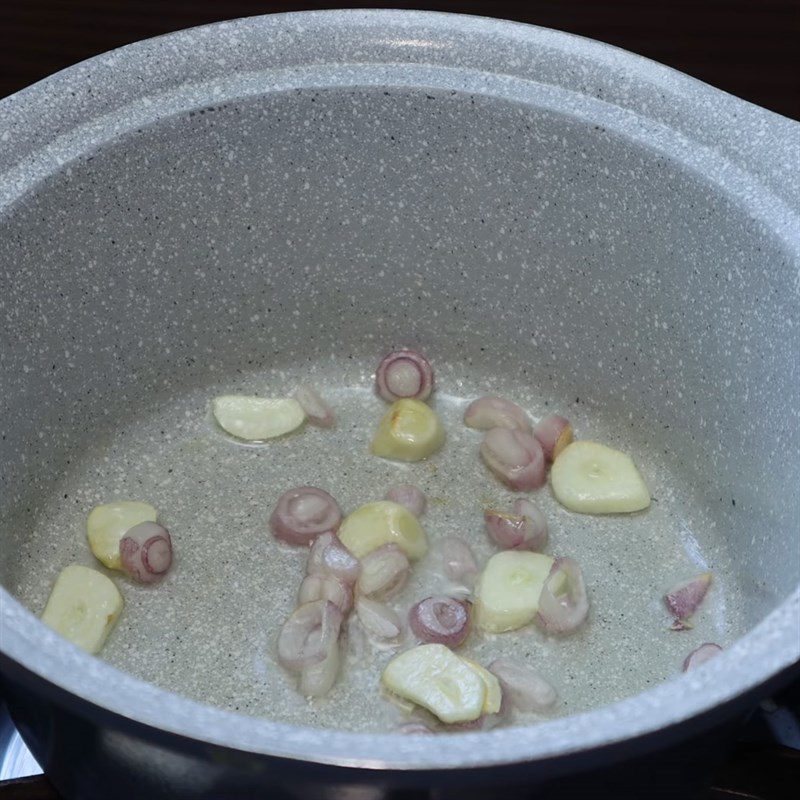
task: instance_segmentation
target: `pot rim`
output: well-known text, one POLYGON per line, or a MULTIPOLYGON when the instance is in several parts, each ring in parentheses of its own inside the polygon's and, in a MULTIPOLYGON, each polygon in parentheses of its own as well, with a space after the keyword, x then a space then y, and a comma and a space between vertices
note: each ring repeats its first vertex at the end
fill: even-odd
MULTIPOLYGON (((0 102, 0 212, 55 169, 122 132, 188 108, 239 96, 311 85, 421 85, 448 86, 546 106, 570 115, 595 118, 642 143, 670 152, 748 205, 795 254, 800 253, 798 213, 800 206, 800 125, 646 59, 581 37, 500 20, 441 13, 370 10, 305 12, 256 17, 194 28, 133 44, 75 65, 0 102)), ((616 703, 576 715, 491 732, 437 735, 435 749, 426 736, 360 734, 290 725, 216 709, 146 683, 84 653, 46 627, 0 587, 0 648, 5 655, 43 680, 85 701, 126 719, 198 741, 282 758, 372 769, 411 770, 490 766, 546 759, 636 738, 686 721, 753 690, 800 659, 800 587, 741 639, 704 667, 616 703)))

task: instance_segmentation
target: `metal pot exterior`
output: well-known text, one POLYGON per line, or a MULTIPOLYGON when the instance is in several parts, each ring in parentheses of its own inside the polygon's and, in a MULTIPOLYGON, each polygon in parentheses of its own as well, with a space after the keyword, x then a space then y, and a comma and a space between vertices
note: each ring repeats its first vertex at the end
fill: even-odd
POLYGON ((377 800, 394 797, 400 792, 421 798, 483 798, 494 792, 508 798, 606 797, 639 799, 645 786, 648 797, 669 799, 680 796, 701 798, 741 726, 763 693, 775 690, 797 674, 797 670, 782 675, 736 701, 672 729, 630 741, 540 761, 474 769, 392 771, 372 768, 345 768, 277 758, 218 747, 136 725, 71 698, 49 698, 38 681, 3 662, 2 693, 7 697, 17 724, 49 778, 63 797, 78 800, 104 800, 110 796, 131 800, 146 796, 209 800, 256 797, 309 798, 316 800, 344 800, 355 797, 377 800))

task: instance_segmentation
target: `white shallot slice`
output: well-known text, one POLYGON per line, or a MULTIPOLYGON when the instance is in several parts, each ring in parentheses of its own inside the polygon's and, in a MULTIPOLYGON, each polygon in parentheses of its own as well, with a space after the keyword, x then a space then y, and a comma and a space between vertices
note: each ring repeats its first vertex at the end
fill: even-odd
POLYGON ((319 600, 298 606, 284 624, 278 638, 278 658, 281 664, 288 669, 298 671, 308 666, 319 663, 328 656, 330 642, 338 639, 343 617, 342 613, 336 605, 326 600, 319 600))
POLYGON ((411 484, 398 484, 390 489, 385 496, 385 499, 397 503, 406 507, 414 516, 418 517, 422 515, 426 508, 426 498, 424 493, 417 487, 411 484))
POLYGON ((364 666, 371 657, 371 646, 365 630, 355 614, 351 614, 348 618, 343 636, 346 653, 346 660, 348 664, 364 666))
POLYGON ((331 575, 347 586, 352 586, 356 581, 361 573, 361 563, 345 546, 339 539, 337 535, 331 532, 326 532, 319 535, 312 544, 307 563, 306 569, 307 575, 331 575))
POLYGON ((423 723, 416 721, 410 721, 397 727, 397 732, 406 735, 416 735, 421 734, 426 735, 435 733, 432 729, 423 723))
POLYGON ((294 397, 306 413, 309 423, 318 427, 329 428, 333 426, 335 422, 335 418, 332 409, 314 388, 306 384, 297 387, 294 393, 294 397))
MULTIPOLYGON (((317 663, 305 666, 300 673, 299 690, 301 694, 307 697, 321 697, 326 695, 334 685, 339 668, 340 658, 340 645, 338 639, 330 639, 325 644, 326 649, 324 658, 317 663)), ((316 632, 313 636, 319 636, 316 632)))
POLYGON ((350 587, 332 575, 325 575, 316 574, 306 576, 302 582, 298 594, 298 606, 320 600, 328 600, 338 607, 342 614, 347 614, 353 606, 353 593, 350 587))
POLYGON ((451 580, 470 584, 474 583, 478 573, 478 568, 470 546, 462 539, 457 537, 447 537, 441 540, 441 550, 444 572, 451 580))
POLYGON ((385 598, 395 593, 405 585, 410 572, 410 562, 404 552, 396 544, 388 543, 367 554, 361 561, 361 574, 358 580, 357 587, 360 594, 375 598, 385 598))
POLYGON ((513 509, 515 514, 524 517, 526 524, 525 537, 518 549, 526 549, 541 552, 547 544, 548 538, 548 525, 546 517, 539 507, 526 498, 519 498, 514 502, 513 509))
POLYGON ((722 652, 723 648, 715 643, 704 643, 690 653, 683 662, 683 671, 686 672, 699 666, 718 655, 722 652))
POLYGON ((532 435, 522 431, 496 427, 487 432, 480 447, 481 456, 491 471, 513 491, 527 491, 539 488, 546 482, 546 465, 543 451, 538 441, 532 435))
POLYGON ((493 509, 489 509, 484 512, 486 528, 491 539, 503 549, 522 549, 540 552, 544 549, 548 538, 548 528, 547 521, 542 511, 533 503, 529 500, 521 498, 514 501, 514 514, 509 514, 493 509))
POLYGON ((401 622, 397 614, 390 607, 364 596, 357 598, 355 609, 359 620, 368 633, 382 640, 390 640, 395 639, 401 634, 401 622))
POLYGON ((412 631, 421 642, 442 644, 455 649, 464 642, 470 632, 470 604, 445 596, 433 596, 420 601, 412 607, 409 613, 409 623, 412 631))
POLYGON ((530 434, 532 430, 530 420, 526 412, 518 405, 504 398, 495 396, 484 396, 470 403, 464 414, 464 423, 469 427, 480 430, 488 430, 492 428, 504 428, 520 430, 530 434))
POLYGON ((684 621, 691 617, 697 610, 704 599, 710 587, 712 580, 711 572, 706 572, 672 588, 664 597, 665 605, 678 621, 684 621))
POLYGON ((170 534, 164 526, 154 522, 142 522, 128 529, 120 541, 119 550, 122 569, 131 577, 142 583, 151 583, 161 579, 171 567, 173 553, 170 534))
POLYGON ((534 436, 541 443, 546 459, 550 462, 554 461, 563 449, 573 441, 573 432, 570 422, 564 417, 557 415, 550 415, 541 420, 533 429, 534 436))
POLYGON ((281 495, 269 520, 269 525, 275 537, 293 545, 308 545, 319 535, 326 532, 336 532, 342 520, 341 510, 333 497, 327 492, 319 488, 308 486, 302 486, 286 491, 281 495))
POLYGON ((433 370, 427 359, 419 352, 409 349, 401 349, 390 353, 381 360, 376 372, 376 389, 381 398, 389 402, 405 399, 427 400, 432 391, 434 382, 433 370))
POLYGON ((565 557, 555 559, 549 576, 545 582, 539 599, 537 621, 550 633, 568 633, 579 627, 585 620, 588 614, 589 606, 588 597, 581 569, 573 559, 565 557))
POLYGON ((557 699, 557 694, 554 688, 534 671, 526 667, 505 659, 498 659, 491 663, 488 668, 499 680, 503 691, 503 698, 508 700, 513 707, 522 712, 543 712, 552 708, 557 699))

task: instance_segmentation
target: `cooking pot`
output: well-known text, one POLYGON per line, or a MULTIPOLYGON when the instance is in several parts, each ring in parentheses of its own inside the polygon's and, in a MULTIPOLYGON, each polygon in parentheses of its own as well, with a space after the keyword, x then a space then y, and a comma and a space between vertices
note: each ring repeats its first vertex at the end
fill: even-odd
MULTIPOLYGON (((204 798, 269 796, 384 797, 397 790, 480 796, 500 785, 505 796, 565 796, 599 786, 623 796, 620 762, 648 777, 651 797, 680 759, 712 758, 705 730, 731 725, 796 670, 800 651, 798 424, 800 210, 800 125, 639 57, 578 37, 510 22, 443 14, 387 11, 335 11, 258 17, 188 30, 122 48, 69 68, 0 103, 0 349, 2 455, 0 673, 4 697, 28 746, 66 798, 204 798), (577 429, 633 450, 652 485, 653 516, 586 521, 553 509, 557 536, 581 551, 594 602, 586 640, 547 644, 568 704, 561 715, 493 731, 405 736, 368 727, 374 684, 349 689, 356 700, 291 707, 269 654, 274 632, 257 623, 265 611, 285 604, 287 564, 265 534, 270 503, 289 484, 328 481, 350 507, 399 473, 366 455, 364 420, 374 411, 369 376, 382 352, 400 344, 422 347, 437 368, 437 394, 453 449, 473 447, 454 423, 466 398, 507 393, 542 415, 551 407, 575 419, 577 429), (176 538, 177 566, 163 587, 126 590, 127 608, 102 660, 77 649, 36 620, 58 569, 88 555, 81 522, 93 503, 141 492, 157 499, 176 538), (281 389, 307 375, 342 408, 336 439, 310 433, 262 448, 240 448, 208 433, 207 400, 220 391, 281 389), (701 634, 668 631, 659 621, 663 589, 687 566, 712 567, 719 581, 702 632, 723 640, 723 654, 683 676, 677 655, 701 634)), ((435 465, 408 468, 444 498, 429 527, 465 524, 486 474, 448 467, 447 451, 435 465)))

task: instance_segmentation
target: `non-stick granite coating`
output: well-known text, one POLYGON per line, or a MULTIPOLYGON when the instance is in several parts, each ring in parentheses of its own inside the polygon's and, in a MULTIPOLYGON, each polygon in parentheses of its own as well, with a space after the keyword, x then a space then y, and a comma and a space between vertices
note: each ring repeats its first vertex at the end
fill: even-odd
MULTIPOLYGON (((704 640, 731 641, 761 614, 789 588, 751 571, 755 592, 743 581, 739 538, 759 480, 782 481, 756 468, 746 486, 729 486, 724 470, 742 466, 744 436, 777 436, 769 417, 721 410, 749 377, 741 348, 758 349, 759 317, 708 309, 711 292, 769 297, 770 288, 736 281, 762 258, 782 262, 735 207, 663 158, 632 148, 602 129, 468 95, 365 90, 355 93, 310 91, 194 111, 134 134, 74 164, 9 214, 3 247, 17 270, 16 291, 31 293, 45 262, 59 273, 25 324, 59 336, 64 348, 48 346, 44 372, 63 419, 36 424, 44 451, 67 461, 18 531, 11 587, 38 612, 57 571, 75 558, 91 564, 82 521, 93 504, 125 497, 153 502, 173 531, 180 564, 163 588, 125 586, 129 609, 105 655, 115 665, 193 698, 286 721, 354 727, 387 727, 377 684, 382 660, 356 671, 329 702, 308 704, 297 697, 273 655, 275 632, 294 604, 305 556, 284 551, 266 534, 265 521, 279 493, 299 483, 329 487, 347 510, 381 496, 393 477, 408 471, 369 456, 368 444, 384 404, 370 397, 370 375, 382 353, 395 344, 421 344, 439 368, 439 392, 465 401, 483 392, 505 392, 541 417, 550 409, 580 416, 579 435, 624 445, 647 463, 657 502, 648 514, 600 519, 567 514, 545 499, 557 530, 552 547, 585 563, 595 603, 591 633, 563 642, 537 636, 533 664, 560 677, 565 712, 610 702, 674 674, 686 653, 704 640), (337 433, 312 431, 250 451, 220 440, 207 419, 207 402, 216 394, 240 389, 280 397, 306 379, 343 396, 342 420, 337 433), (692 634, 669 632, 660 597, 669 586, 703 568, 709 559, 719 574, 715 608, 706 608, 692 634), (711 366, 729 390, 712 402, 703 394, 711 366), (721 266, 719 254, 734 236, 743 246, 721 266), (686 276, 680 284, 664 277, 677 267, 686 276), (685 553, 686 535, 699 549, 685 553), (106 373, 97 361, 119 364, 106 373)), ((448 416, 449 443, 442 454, 410 471, 443 503, 428 515, 432 538, 463 532, 485 560, 491 552, 482 529, 482 498, 499 492, 477 457, 478 436, 461 430, 457 403, 448 416)), ((471 650, 486 662, 499 654, 531 653, 529 642, 512 633, 471 650)), ((398 601, 398 611, 445 586, 430 577, 413 582, 398 601)), ((791 315, 790 298, 773 297, 769 312, 791 315)), ((34 481, 46 476, 37 458, 34 481)))
MULTIPOLYGON (((575 419, 579 435, 621 445, 638 459, 658 501, 648 514, 599 520, 567 514, 541 493, 553 525, 553 552, 573 554, 584 564, 594 596, 588 632, 565 642, 529 636, 532 659, 551 665, 568 713, 615 700, 673 675, 684 653, 705 637, 731 644, 791 594, 800 570, 787 544, 796 540, 798 411, 791 399, 797 388, 797 242, 791 210, 796 182, 778 180, 793 151, 783 135, 756 180, 749 171, 758 130, 772 130, 746 107, 740 132, 716 140, 712 128, 730 124, 730 107, 710 104, 703 126, 674 98, 692 96, 681 77, 634 80, 623 53, 603 49, 607 72, 589 70, 592 49, 561 60, 544 54, 559 43, 542 34, 541 48, 522 46, 520 26, 481 29, 461 20, 437 42, 421 15, 409 15, 384 39, 369 15, 341 15, 314 61, 350 53, 340 65, 298 67, 288 56, 325 14, 274 29, 242 24, 195 32, 190 56, 181 35, 142 47, 148 94, 111 92, 113 70, 125 61, 124 51, 59 78, 62 92, 77 92, 59 119, 20 127, 36 98, 11 99, 4 136, 16 154, 2 180, 0 336, 4 584, 38 611, 56 572, 74 556, 89 563, 82 522, 92 504, 123 496, 155 502, 175 536, 176 568, 162 588, 123 587, 129 606, 105 653, 112 662, 157 683, 230 709, 296 722, 363 728, 365 710, 379 723, 375 685, 346 685, 309 711, 295 699, 269 653, 276 624, 289 607, 300 576, 300 556, 278 549, 264 531, 271 504, 286 486, 306 481, 334 491, 346 508, 382 495, 393 476, 414 477, 438 499, 428 515, 431 539, 467 529, 486 557, 478 499, 499 492, 476 458, 478 438, 457 422, 462 402, 486 391, 509 395, 539 417, 552 409, 575 419), (369 392, 371 372, 384 351, 395 345, 421 346, 434 364, 450 441, 433 462, 406 470, 367 456, 366 445, 382 406, 369 392), (333 433, 311 430, 260 449, 236 447, 212 431, 205 411, 211 395, 240 389, 282 395, 301 379, 316 383, 341 406, 343 424, 333 433), (720 576, 695 633, 668 633, 660 598, 666 588, 707 563, 720 576), (363 45, 338 37, 365 19, 363 45), (224 68, 204 48, 215 37, 224 68), (288 69, 267 74, 263 58, 288 69), (70 119, 95 109, 78 130, 70 119)), ((509 645, 477 642, 472 651, 485 662, 509 645)), ((649 718, 642 709, 616 712, 618 720, 649 718)), ((412 584, 398 608, 423 590, 412 584)))
MULTIPOLYGON (((166 688, 227 708, 289 722, 362 730, 390 730, 403 717, 380 696, 380 671, 397 648, 364 648, 357 637, 346 642, 341 680, 327 699, 309 702, 299 696, 293 679, 277 664, 275 642, 280 625, 295 605, 308 550, 280 545, 267 530, 266 519, 280 492, 297 484, 312 483, 330 490, 347 511, 381 496, 391 484, 409 478, 429 494, 429 509, 423 519, 432 549, 414 568, 411 582, 391 603, 404 620, 411 605, 426 596, 445 593, 454 585, 443 576, 439 540, 455 534, 470 542, 481 565, 496 550, 482 529, 484 506, 508 507, 513 496, 494 481, 476 455, 481 436, 461 424, 464 403, 441 392, 435 402, 448 428, 448 443, 440 455, 417 465, 396 464, 368 455, 369 439, 385 405, 366 388, 359 390, 338 389, 330 393, 340 415, 336 431, 307 430, 261 447, 241 447, 220 433, 207 418, 207 391, 198 390, 121 430, 77 459, 68 477, 58 485, 18 555, 25 568, 12 586, 32 609, 40 610, 59 568, 74 561, 98 567, 85 542, 85 509, 111 498, 143 497, 157 506, 173 537, 177 562, 161 586, 140 586, 108 571, 126 598, 125 612, 102 655, 113 664, 166 688)), ((629 448, 639 445, 640 461, 656 501, 647 513, 599 518, 570 514, 559 507, 547 487, 534 495, 551 520, 550 552, 574 555, 584 567, 594 608, 589 626, 573 637, 550 637, 530 629, 496 636, 473 635, 462 651, 486 665, 499 656, 518 657, 557 684, 561 699, 555 714, 576 712, 632 694, 678 673, 685 654, 706 640, 728 643, 745 631, 750 613, 738 589, 738 579, 718 523, 680 477, 668 472, 658 454, 641 450, 637 437, 579 406, 571 409, 581 432, 629 448), (675 583, 709 567, 715 572, 715 587, 690 633, 672 633, 661 597, 675 583)), ((248 391, 287 391, 294 377, 251 376, 227 386, 248 391)), ((530 389, 519 387, 516 397, 534 398, 530 389)), ((410 647, 414 639, 407 634, 399 647, 410 647)))

